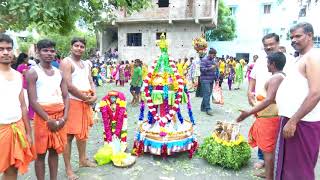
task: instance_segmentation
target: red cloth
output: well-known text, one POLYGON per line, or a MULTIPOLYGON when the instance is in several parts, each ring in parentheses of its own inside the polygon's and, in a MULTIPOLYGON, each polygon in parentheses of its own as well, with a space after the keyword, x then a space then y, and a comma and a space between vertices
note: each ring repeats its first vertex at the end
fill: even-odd
POLYGON ((0 173, 2 173, 7 170, 10 166, 13 166, 17 168, 20 173, 25 173, 28 171, 28 167, 29 165, 36 157, 34 146, 31 146, 28 142, 26 136, 25 128, 24 124, 22 120, 18 121, 18 122, 6 125, 0 125, 0 145, 2 146, 0 149, 0 173), (25 143, 24 146, 20 139, 18 133, 14 129, 18 129, 22 136, 21 137, 25 143))
POLYGON ((279 117, 271 117, 269 118, 257 118, 256 120, 251 127, 249 133, 249 143, 252 147, 256 147, 257 146, 264 152, 273 152, 275 148, 278 132, 280 121, 279 117))
POLYGON ((84 140, 88 139, 89 133, 89 127, 92 127, 94 121, 93 120, 93 112, 90 105, 82 101, 74 100, 75 99, 70 99, 70 106, 68 114, 67 129, 67 133, 75 135, 78 140, 84 140))
MULTIPOLYGON (((51 132, 47 126, 47 122, 42 119, 36 112, 35 114, 34 121, 34 125, 35 129, 34 132, 35 136, 35 140, 36 152, 39 154, 44 154, 49 148, 55 149, 58 154, 63 152, 67 143, 66 124, 63 128, 56 132, 51 132)), ((42 106, 43 110, 47 113, 50 119, 58 119, 63 117, 64 113, 64 105, 62 104, 54 104, 52 105, 42 106)))

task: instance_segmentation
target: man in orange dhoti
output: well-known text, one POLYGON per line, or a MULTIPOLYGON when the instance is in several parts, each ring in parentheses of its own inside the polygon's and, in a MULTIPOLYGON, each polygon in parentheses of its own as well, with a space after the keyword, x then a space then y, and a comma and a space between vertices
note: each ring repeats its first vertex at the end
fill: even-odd
POLYGON ((0 34, 0 146, 1 144, 0 153, 0 174, 3 173, 2 179, 6 180, 9 179, 17 179, 17 170, 21 173, 26 173, 30 162, 34 160, 35 156, 32 145, 31 129, 27 114, 27 108, 24 99, 24 95, 22 85, 22 78, 21 74, 10 67, 13 57, 13 40, 8 36, 4 34, 0 34))
POLYGON ((61 72, 55 67, 51 66, 51 62, 54 58, 56 53, 55 49, 55 42, 45 39, 39 41, 37 44, 37 52, 39 55, 40 63, 29 70, 27 74, 29 100, 35 112, 34 123, 35 130, 34 134, 35 140, 36 151, 38 155, 35 164, 36 175, 38 180, 45 180, 45 159, 47 151, 49 151, 49 155, 48 160, 51 180, 57 180, 58 162, 58 154, 63 153, 67 142, 67 137, 65 124, 68 117, 69 103, 67 87, 66 83, 62 77, 61 72))
POLYGON ((70 99, 70 106, 67 125, 68 143, 64 155, 65 166, 68 179, 78 179, 78 176, 73 172, 70 161, 71 151, 71 146, 73 138, 76 137, 76 139, 79 155, 79 167, 94 167, 97 165, 94 163, 89 161, 86 154, 86 144, 89 134, 89 129, 93 124, 93 113, 90 105, 92 105, 97 99, 95 91, 95 86, 92 79, 91 72, 89 64, 85 61, 81 60, 81 57, 85 51, 85 47, 86 43, 84 39, 80 38, 74 38, 71 42, 71 55, 63 60, 60 66, 67 83, 70 99))
POLYGON ((275 102, 275 98, 277 90, 279 86, 284 78, 283 68, 286 62, 286 58, 284 54, 280 52, 270 53, 267 57, 268 61, 267 68, 268 66, 268 71, 272 73, 272 75, 265 85, 264 89, 257 90, 257 96, 256 100, 257 102, 254 107, 254 108, 249 111, 241 111, 240 115, 237 119, 237 123, 242 121, 249 116, 253 114, 257 117, 250 130, 249 135, 249 144, 253 147, 258 146, 263 152, 265 163, 265 173, 256 175, 260 177, 264 177, 269 180, 273 180, 273 171, 274 151, 276 143, 277 136, 277 132, 279 128, 280 122, 278 115, 278 111, 277 106, 275 102))

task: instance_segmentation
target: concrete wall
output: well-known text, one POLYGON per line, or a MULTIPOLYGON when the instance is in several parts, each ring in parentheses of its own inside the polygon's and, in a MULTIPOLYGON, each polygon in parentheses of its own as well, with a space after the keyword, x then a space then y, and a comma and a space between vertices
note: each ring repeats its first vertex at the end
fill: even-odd
POLYGON ((197 37, 201 35, 201 28, 199 24, 191 23, 175 23, 172 25, 165 23, 149 23, 144 25, 136 24, 127 24, 119 25, 118 38, 118 45, 120 60, 132 60, 138 58, 149 64, 154 60, 160 55, 160 50, 155 44, 157 32, 167 32, 167 39, 169 39, 169 55, 176 59, 180 58, 196 56, 196 52, 193 50, 192 43, 193 38, 197 37), (127 33, 142 33, 142 46, 138 47, 127 46, 127 33))
POLYGON ((248 2, 250 0, 224 0, 225 4, 230 7, 235 8, 235 13, 233 17, 236 22, 236 31, 237 37, 232 41, 213 42, 209 42, 209 46, 216 48, 218 52, 218 56, 225 55, 229 55, 234 56, 238 53, 249 53, 251 61, 253 54, 259 54, 264 55, 262 44, 261 40, 264 35, 264 29, 269 29, 269 33, 274 32, 280 35, 280 44, 286 47, 288 52, 290 53, 294 52, 287 37, 287 33, 292 24, 297 18, 297 6, 290 0, 284 0, 280 5, 277 0, 251 0, 248 2), (271 9, 270 14, 264 14, 263 7, 266 4, 271 4, 271 9))
POLYGON ((153 0, 153 7, 134 13, 129 16, 125 10, 118 11, 118 17, 115 23, 122 23, 140 21, 158 21, 181 20, 187 20, 200 19, 206 20, 212 24, 216 24, 217 12, 216 14, 215 4, 217 0, 169 0, 169 7, 165 7, 159 8, 157 4, 158 0, 153 0))

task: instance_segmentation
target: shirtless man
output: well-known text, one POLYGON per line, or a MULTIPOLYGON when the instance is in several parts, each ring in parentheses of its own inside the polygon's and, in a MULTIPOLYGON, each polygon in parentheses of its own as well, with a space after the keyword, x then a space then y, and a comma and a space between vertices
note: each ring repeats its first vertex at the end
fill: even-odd
POLYGON ((313 47, 313 39, 314 33, 312 25, 308 23, 300 23, 290 28, 290 36, 292 41, 292 45, 299 54, 296 62, 287 74, 279 88, 276 97, 276 101, 278 106, 281 123, 277 146, 276 163, 275 179, 278 180, 283 179, 298 180, 302 179, 307 180, 315 180, 315 175, 314 171, 317 163, 320 144, 320 82, 319 78, 320 70, 320 50, 313 47))
POLYGON ((97 165, 94 163, 89 161, 86 154, 86 147, 87 141, 89 134, 89 129, 93 124, 93 114, 91 106, 97 99, 95 90, 95 86, 92 79, 90 67, 87 62, 80 59, 85 51, 85 47, 86 43, 84 39, 80 38, 74 38, 71 42, 71 55, 63 60, 60 66, 67 83, 70 99, 70 106, 67 125, 68 143, 65 150, 64 155, 65 166, 68 179, 78 179, 79 177, 75 175, 72 169, 70 161, 71 153, 71 147, 73 138, 76 137, 76 141, 78 149, 79 157, 79 167, 94 167, 97 165))
POLYGON ((279 122, 278 110, 275 102, 275 98, 277 90, 279 86, 285 77, 282 71, 286 63, 286 56, 281 52, 276 52, 268 55, 267 58, 268 60, 267 65, 268 71, 272 73, 272 74, 262 90, 256 92, 257 98, 257 102, 251 110, 247 111, 242 111, 240 115, 237 119, 237 123, 238 122, 242 121, 249 116, 254 114, 256 116, 256 120, 253 124, 250 130, 249 135, 249 144, 254 147, 258 146, 262 151, 264 156, 265 164, 265 172, 256 175, 260 177, 264 177, 268 180, 273 180, 274 152, 280 121, 279 122))
POLYGON ((27 72, 26 77, 28 84, 28 94, 31 106, 32 106, 35 112, 34 121, 34 134, 37 157, 35 164, 36 175, 38 180, 45 180, 45 159, 47 151, 49 152, 48 161, 51 180, 56 180, 58 171, 58 154, 63 153, 67 142, 67 137, 65 125, 68 119, 69 101, 68 93, 66 83, 62 77, 61 72, 56 68, 51 65, 51 63, 54 58, 56 53, 55 46, 55 42, 44 38, 37 43, 37 52, 40 62, 40 63, 33 67, 27 72))
POLYGON ((0 34, 0 100, 0 142, 1 146, 0 151, 0 173, 3 173, 2 178, 4 180, 10 180, 17 179, 18 170, 21 173, 26 173, 28 169, 29 164, 35 157, 31 149, 32 139, 30 123, 27 114, 27 107, 25 103, 22 82, 22 77, 20 73, 11 68, 11 64, 13 60, 13 40, 8 35, 0 34))

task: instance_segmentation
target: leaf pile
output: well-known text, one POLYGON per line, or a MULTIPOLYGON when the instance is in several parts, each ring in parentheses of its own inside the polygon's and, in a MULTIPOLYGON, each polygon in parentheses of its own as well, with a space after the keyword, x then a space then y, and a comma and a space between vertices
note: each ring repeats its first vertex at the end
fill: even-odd
POLYGON ((249 160, 251 157, 251 149, 247 142, 242 142, 238 145, 234 146, 226 146, 222 144, 215 141, 213 137, 212 138, 211 136, 204 139, 204 143, 199 147, 198 151, 198 155, 208 161, 208 163, 230 169, 238 170, 247 164, 249 160))

